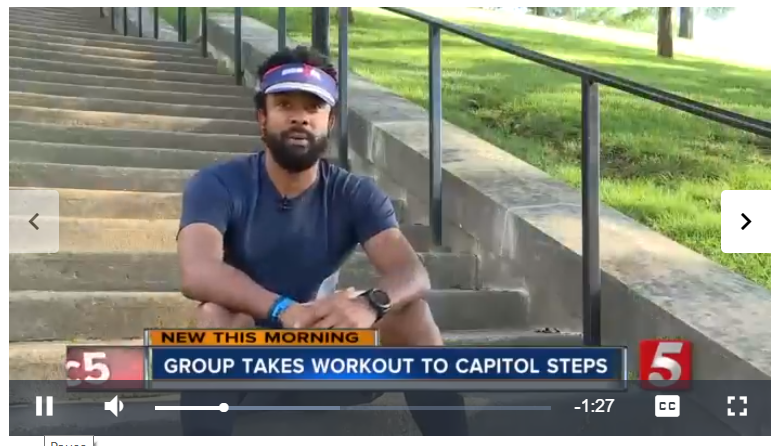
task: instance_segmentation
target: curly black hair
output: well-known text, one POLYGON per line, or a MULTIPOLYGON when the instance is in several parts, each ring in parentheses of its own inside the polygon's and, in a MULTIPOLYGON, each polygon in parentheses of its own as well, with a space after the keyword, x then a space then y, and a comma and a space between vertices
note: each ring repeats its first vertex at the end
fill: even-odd
MULTIPOLYGON (((303 46, 299 46, 293 49, 285 48, 270 56, 263 64, 259 66, 256 74, 258 80, 261 80, 264 74, 273 68, 287 64, 295 63, 306 64, 320 69, 333 78, 338 84, 338 75, 336 70, 327 57, 312 48, 303 46)), ((257 110, 264 110, 265 106, 265 94, 261 92, 257 92, 254 97, 255 105, 257 110)))

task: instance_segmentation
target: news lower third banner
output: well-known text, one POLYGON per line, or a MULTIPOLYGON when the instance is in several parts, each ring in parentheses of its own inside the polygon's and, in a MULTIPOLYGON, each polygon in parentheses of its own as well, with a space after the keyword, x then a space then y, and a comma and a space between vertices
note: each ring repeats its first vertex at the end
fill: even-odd
POLYGON ((149 382, 153 390, 178 390, 195 387, 203 389, 334 390, 373 390, 377 391, 430 390, 487 391, 494 390, 621 390, 625 388, 625 350, 621 348, 496 348, 474 347, 469 348, 309 347, 250 347, 246 348, 192 347, 151 348, 149 355, 149 382))
POLYGON ((377 332, 366 330, 147 330, 144 346, 68 346, 65 363, 69 388, 73 390, 138 390, 171 391, 196 390, 355 390, 378 391, 426 390, 484 391, 597 390, 625 390, 627 385, 626 352, 625 347, 444 347, 402 348, 380 347, 377 332))

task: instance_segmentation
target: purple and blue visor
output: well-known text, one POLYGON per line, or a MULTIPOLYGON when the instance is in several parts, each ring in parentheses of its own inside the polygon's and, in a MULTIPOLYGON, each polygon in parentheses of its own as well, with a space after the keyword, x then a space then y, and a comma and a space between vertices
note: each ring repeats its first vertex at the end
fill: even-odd
POLYGON ((338 87, 336 81, 329 75, 319 68, 304 64, 286 64, 271 69, 265 73, 261 80, 258 80, 255 90, 266 94, 299 91, 307 92, 317 96, 331 106, 335 105, 338 100, 338 87))

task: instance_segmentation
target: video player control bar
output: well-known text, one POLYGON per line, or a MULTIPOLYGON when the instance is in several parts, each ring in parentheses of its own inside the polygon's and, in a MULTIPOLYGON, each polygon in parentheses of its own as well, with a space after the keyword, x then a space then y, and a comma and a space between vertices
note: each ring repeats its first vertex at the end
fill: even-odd
POLYGON ((552 410, 552 406, 467 406, 463 407, 443 406, 340 406, 230 406, 225 403, 215 406, 155 406, 155 410, 164 411, 215 411, 228 412, 229 410, 240 411, 355 411, 389 411, 408 410, 423 411, 427 410, 432 411, 467 410, 492 411, 522 410, 529 411, 548 411, 552 410))

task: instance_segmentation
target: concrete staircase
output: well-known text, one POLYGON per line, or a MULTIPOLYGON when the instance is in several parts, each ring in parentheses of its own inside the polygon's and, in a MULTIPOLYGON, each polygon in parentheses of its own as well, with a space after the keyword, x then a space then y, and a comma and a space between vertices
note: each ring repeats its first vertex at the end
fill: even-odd
MULTIPOLYGON (((56 254, 10 254, 10 380, 60 379, 66 343, 135 343, 146 327, 189 327, 193 303, 180 296, 175 246, 182 186, 199 167, 258 150, 259 143, 250 90, 232 85, 233 77, 219 72, 216 60, 201 58, 193 45, 112 35, 108 18, 100 19, 96 8, 12 8, 10 15, 10 122, 10 188, 55 188, 60 194, 60 251, 56 254)), ((579 344, 579 336, 536 330, 528 319, 529 296, 520 291, 480 290, 479 261, 474 255, 432 248, 427 226, 404 224, 403 229, 428 268, 436 291, 428 298, 448 343, 466 345, 532 345, 579 344)), ((359 287, 372 286, 375 275, 364 254, 357 251, 342 270, 342 283, 359 287)), ((406 212, 403 200, 394 201, 402 222, 406 212)))

